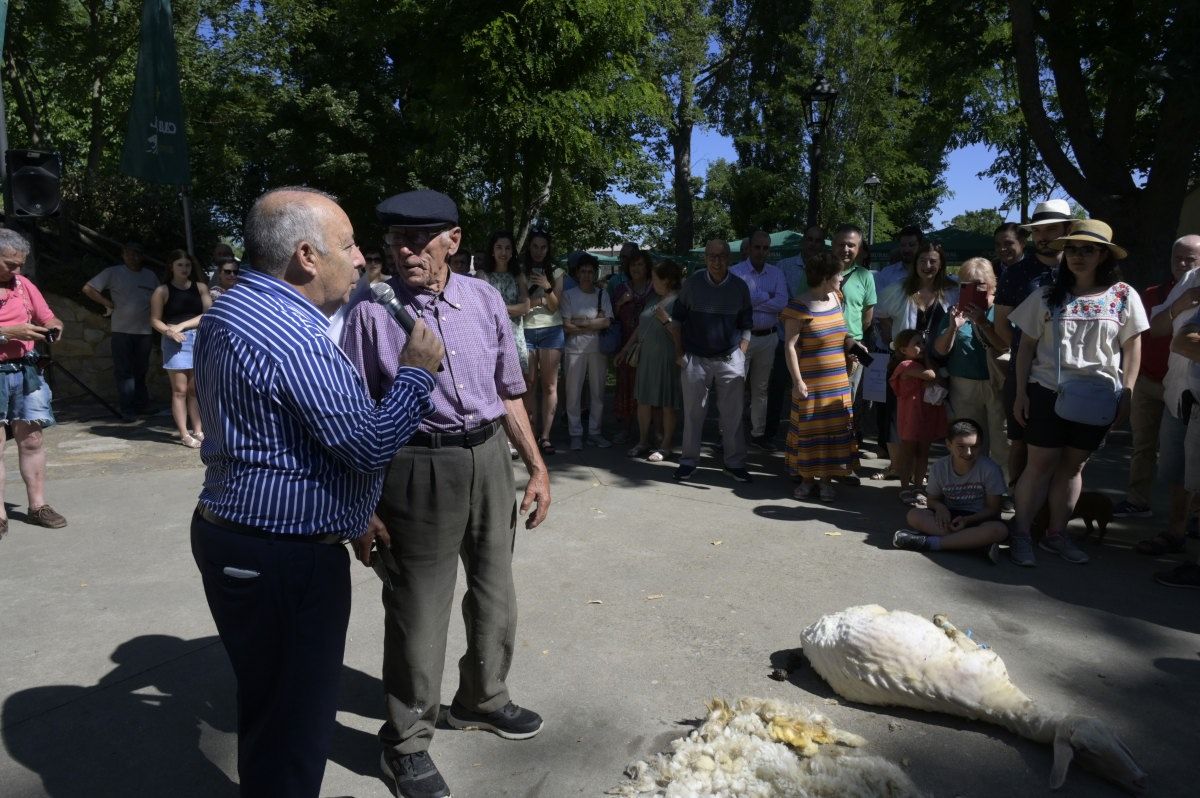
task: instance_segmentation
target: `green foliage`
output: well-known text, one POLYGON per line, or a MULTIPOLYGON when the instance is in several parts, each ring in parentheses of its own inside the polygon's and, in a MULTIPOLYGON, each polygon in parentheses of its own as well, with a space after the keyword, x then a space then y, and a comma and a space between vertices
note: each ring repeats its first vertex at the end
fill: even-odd
POLYGON ((991 237, 996 229, 1006 220, 998 210, 991 208, 986 208, 964 212, 953 217, 950 221, 950 226, 958 229, 991 237))

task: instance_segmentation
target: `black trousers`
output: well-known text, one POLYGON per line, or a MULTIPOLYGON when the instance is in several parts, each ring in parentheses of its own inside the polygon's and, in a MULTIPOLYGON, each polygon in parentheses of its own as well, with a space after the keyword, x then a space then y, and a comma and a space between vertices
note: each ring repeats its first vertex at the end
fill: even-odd
POLYGON ((317 798, 332 740, 350 606, 350 579, 346 546, 260 539, 235 533, 194 516, 191 528, 192 553, 201 574, 209 607, 237 679, 238 739, 238 766, 241 798, 317 798))
POLYGON ((778 341, 775 350, 774 359, 769 380, 767 410, 767 415, 764 433, 768 441, 776 437, 785 407, 790 407, 791 380, 784 355, 784 342, 778 341))

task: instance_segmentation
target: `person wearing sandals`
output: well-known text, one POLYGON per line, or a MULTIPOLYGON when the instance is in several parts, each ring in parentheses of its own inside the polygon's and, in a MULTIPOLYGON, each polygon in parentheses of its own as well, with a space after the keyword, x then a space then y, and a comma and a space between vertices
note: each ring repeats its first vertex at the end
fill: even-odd
MULTIPOLYGON (((50 387, 37 369, 35 347, 37 342, 61 336, 64 325, 52 312, 38 288, 20 273, 30 252, 30 244, 22 235, 8 228, 0 228, 0 414, 0 456, 5 448, 8 425, 17 443, 19 470, 26 487, 28 500, 27 523, 49 528, 60 528, 68 525, 65 519, 45 502, 46 458, 42 430, 54 424, 50 387)), ((6 506, 3 500, 4 464, 0 458, 0 539, 9 531, 6 506)))
POLYGON ((166 281, 155 290, 150 299, 150 324, 162 337, 163 368, 168 372, 172 391, 171 406, 172 414, 181 443, 190 448, 200 448, 204 437, 196 394, 192 357, 196 333, 202 314, 210 308, 212 301, 207 286, 200 280, 200 262, 183 250, 174 250, 168 257, 169 270, 166 281))
MULTIPOLYGON (((1165 375, 1162 380, 1162 397, 1163 403, 1158 440, 1157 471, 1169 490, 1169 514, 1164 530, 1137 543, 1134 550, 1149 557, 1182 552, 1186 545, 1189 505, 1194 500, 1185 483, 1188 479, 1200 479, 1200 464, 1190 469, 1186 461, 1189 450, 1185 442, 1191 423, 1200 417, 1195 401, 1200 393, 1190 379, 1194 361, 1187 356, 1189 342, 1184 329, 1199 322, 1196 315, 1200 300, 1200 268, 1192 268, 1182 276, 1160 304, 1156 304, 1150 312, 1150 328, 1145 336, 1166 337, 1171 345, 1165 375)), ((1172 253, 1172 266, 1187 265, 1200 259, 1200 235, 1187 235, 1175 242, 1172 253)), ((1135 387, 1130 416, 1136 411, 1138 387, 1135 387)))
MULTIPOLYGON (((648 303, 653 303, 657 299, 652 284, 652 264, 649 252, 637 249, 622 259, 622 280, 609 279, 608 286, 615 316, 620 325, 622 350, 637 337, 636 333, 642 314, 648 303)), ((614 443, 623 443, 631 437, 634 423, 638 421, 638 404, 635 394, 636 368, 625 361, 614 361, 616 382, 613 404, 613 414, 618 424, 618 431, 614 443)))
POLYGON ((1028 460, 1016 486, 1016 515, 1009 553, 1015 564, 1028 567, 1036 565, 1031 536, 1032 521, 1044 505, 1049 507, 1049 522, 1039 547, 1072 563, 1085 564, 1089 558, 1068 536, 1066 526, 1083 485, 1082 472, 1090 455, 1102 445, 1110 428, 1121 425, 1130 413, 1130 395, 1140 367, 1141 333, 1150 326, 1137 292, 1121 280, 1116 261, 1126 258, 1126 251, 1112 242, 1111 228, 1103 222, 1091 219, 1074 221, 1069 234, 1051 243, 1065 255, 1052 284, 1032 293, 1008 317, 1022 334, 1016 362, 1017 388, 1012 416, 1023 426, 1028 460), (1101 384, 1105 395, 1097 394, 1083 403, 1089 418, 1104 419, 1097 411, 1107 412, 1108 423, 1085 422, 1071 400, 1075 389, 1101 384))
POLYGON ((802 480, 794 493, 795 499, 806 500, 817 494, 822 502, 831 502, 836 496, 831 478, 851 474, 858 455, 853 420, 853 405, 846 358, 847 350, 854 342, 844 318, 841 292, 842 265, 833 254, 822 252, 807 260, 804 267, 808 289, 790 301, 780 315, 784 325, 785 361, 793 383, 789 429, 787 434, 785 463, 789 476, 802 480))
POLYGON ((524 335, 528 351, 528 368, 525 373, 526 387, 524 402, 543 455, 551 455, 556 452, 550 438, 558 403, 558 382, 565 338, 559 305, 564 294, 563 271, 553 266, 552 241, 547 231, 535 230, 530 235, 523 258, 523 274, 527 282, 530 308, 523 318, 524 335))
POLYGON ((1006 488, 1003 472, 997 463, 984 453, 982 426, 970 418, 959 418, 950 423, 946 441, 949 455, 934 462, 929 471, 927 508, 911 508, 906 515, 907 528, 897 530, 893 537, 894 548, 922 551, 985 549, 991 562, 997 563, 997 545, 1008 537, 1008 528, 1000 518, 1002 498, 1006 488))
POLYGON ((662 462, 671 454, 678 415, 683 406, 680 368, 676 362, 674 339, 669 332, 670 314, 682 282, 682 270, 674 261, 664 260, 653 268, 651 281, 655 295, 640 314, 635 336, 630 339, 616 357, 617 363, 629 363, 636 351, 635 397, 638 405, 639 441, 627 452, 630 457, 645 457, 651 462, 662 462), (653 420, 656 413, 661 415, 660 439, 657 447, 652 447, 653 420))
POLYGON ((895 340, 896 351, 904 358, 895 368, 888 380, 897 398, 897 428, 900 444, 898 449, 899 463, 895 464, 900 482, 900 500, 906 504, 915 505, 923 501, 924 495, 921 489, 925 479, 931 444, 943 438, 946 430, 946 413, 944 404, 930 402, 925 390, 938 379, 937 373, 928 366, 925 357, 925 334, 917 329, 902 330, 895 340))
MULTIPOLYGON (((1193 281, 1187 291, 1176 296, 1174 303, 1165 303, 1155 309, 1168 308, 1167 313, 1173 324, 1176 317, 1182 316, 1185 322, 1172 339, 1172 366, 1181 361, 1187 366, 1189 391, 1193 397, 1200 394, 1200 311, 1195 310, 1200 301, 1200 287, 1193 281)), ((1192 403, 1181 449, 1184 453, 1184 489, 1191 495, 1200 494, 1200 413, 1192 403)), ((1200 589, 1200 560, 1194 555, 1172 569, 1155 573, 1154 578, 1160 584, 1171 587, 1200 589)), ((1186 540, 1183 536, 1169 540, 1165 536, 1160 539, 1171 553, 1183 552, 1186 540)), ((1176 526, 1182 532, 1183 523, 1181 519, 1176 526)), ((1179 517, 1187 516, 1185 511, 1179 517)))

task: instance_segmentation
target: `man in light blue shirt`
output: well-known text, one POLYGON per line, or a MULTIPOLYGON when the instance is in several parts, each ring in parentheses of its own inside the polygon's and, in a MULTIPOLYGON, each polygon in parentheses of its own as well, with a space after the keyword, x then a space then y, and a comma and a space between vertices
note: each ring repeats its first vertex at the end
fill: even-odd
POLYGON ((770 248, 770 235, 759 229, 750 238, 749 257, 732 267, 731 272, 746 282, 750 290, 753 315, 753 325, 749 347, 746 357, 746 377, 750 394, 751 426, 750 442, 764 451, 775 451, 775 446, 766 435, 767 410, 770 378, 778 340, 776 328, 780 312, 786 307, 788 300, 788 289, 781 270, 766 262, 770 248))

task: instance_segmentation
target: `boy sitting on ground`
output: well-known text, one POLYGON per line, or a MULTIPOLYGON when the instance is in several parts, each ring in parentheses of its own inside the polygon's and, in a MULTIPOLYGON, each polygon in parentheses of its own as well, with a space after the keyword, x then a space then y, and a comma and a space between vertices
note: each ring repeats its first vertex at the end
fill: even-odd
POLYGON ((928 507, 909 509, 905 519, 910 528, 896 530, 892 544, 897 548, 922 551, 984 549, 994 564, 997 560, 997 544, 1008 537, 1008 528, 1000 518, 1002 497, 1007 486, 1001 468, 978 448, 983 432, 974 420, 963 418, 951 422, 946 443, 951 454, 935 462, 929 469, 927 492, 928 507))

